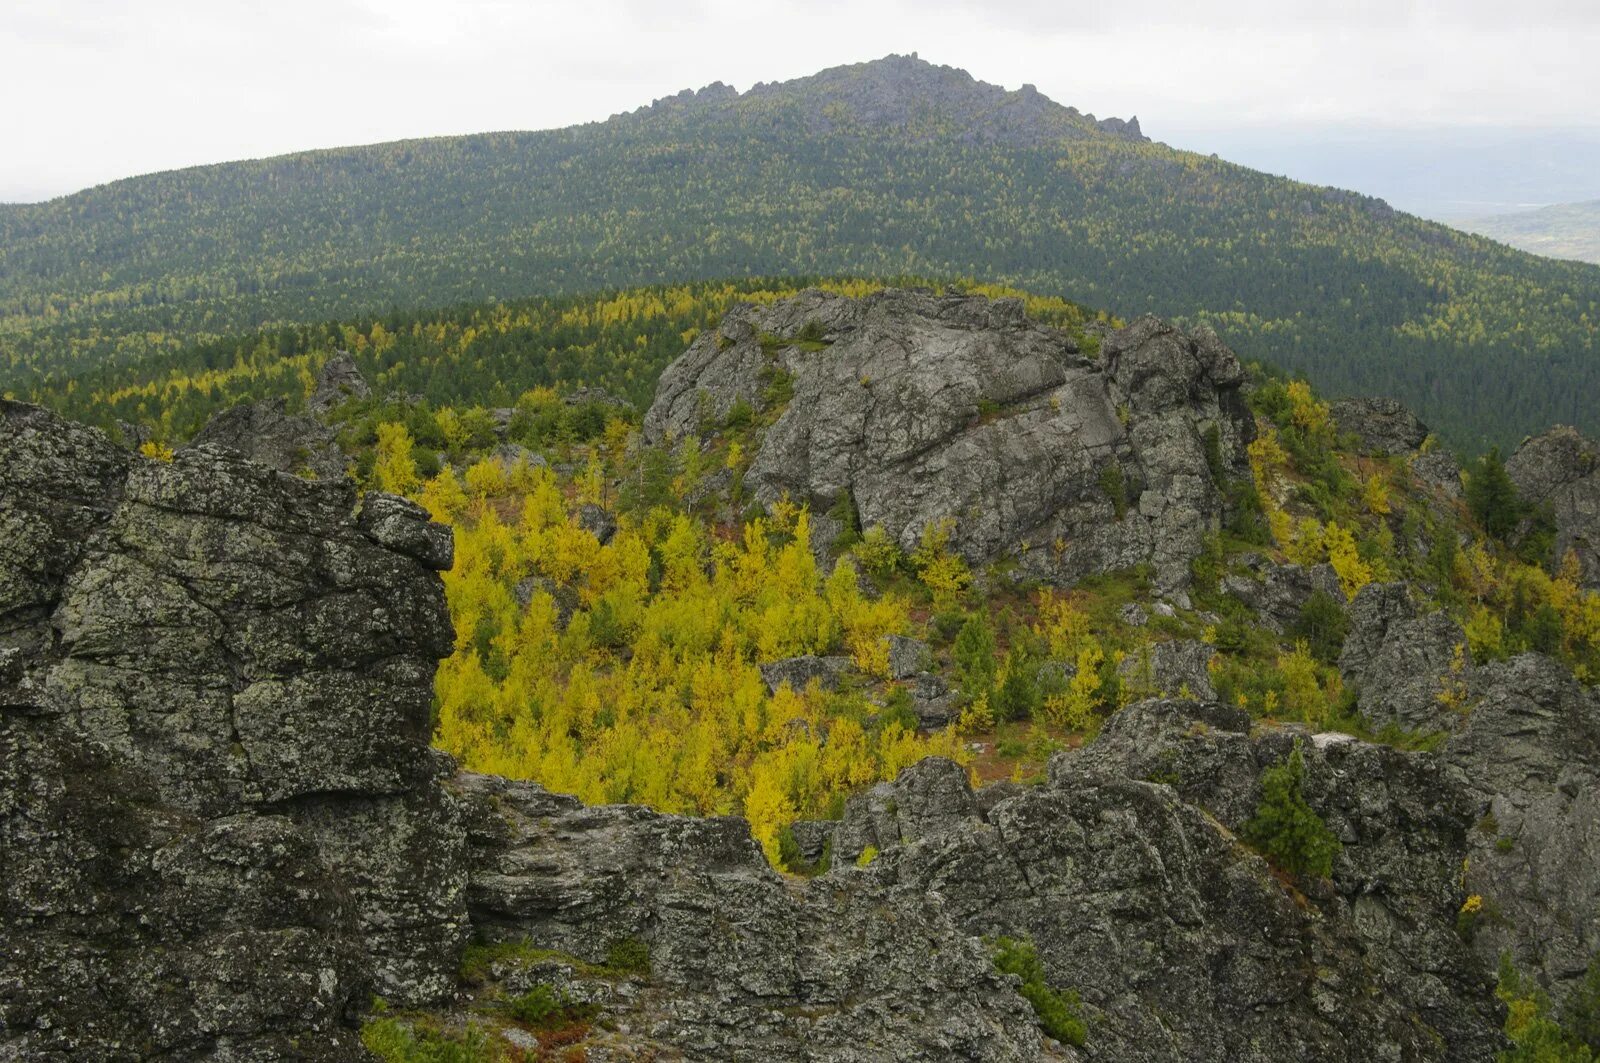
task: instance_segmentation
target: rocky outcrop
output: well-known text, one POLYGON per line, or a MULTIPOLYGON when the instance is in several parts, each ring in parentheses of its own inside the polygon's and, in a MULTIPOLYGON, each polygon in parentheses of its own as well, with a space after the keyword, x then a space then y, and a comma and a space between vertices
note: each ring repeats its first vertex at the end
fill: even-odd
POLYGON ((368 399, 371 395, 371 388, 361 373, 352 355, 345 351, 337 351, 326 360, 319 372, 315 388, 307 403, 307 410, 313 415, 321 417, 346 401, 368 399))
POLYGON ((1417 455, 1411 460, 1410 467, 1412 474, 1424 484, 1443 494, 1448 499, 1458 499, 1462 493, 1461 467, 1456 457, 1448 451, 1435 449, 1417 455))
POLYGON ((1461 628, 1441 610, 1422 614, 1407 583, 1369 584, 1359 592, 1349 607, 1349 631, 1338 662, 1344 684, 1357 689, 1359 710, 1378 728, 1393 722, 1412 732, 1449 729, 1459 722, 1460 714, 1451 694, 1466 678, 1462 671, 1471 663, 1465 656, 1466 638, 1461 628))
POLYGON ((905 548, 912 549, 927 526, 953 520, 952 546, 975 563, 1012 553, 1030 575, 1060 581, 1150 561, 1162 590, 1181 592, 1205 534, 1219 525, 1225 505, 1207 451, 1224 477, 1248 475, 1243 452, 1254 426, 1238 392, 1244 378, 1238 360, 1208 331, 1189 334, 1149 317, 1106 337, 1097 362, 1081 356, 1066 335, 1028 322, 1018 301, 889 290, 857 300, 814 290, 769 307, 739 307, 666 369, 643 427, 649 441, 700 433, 742 403, 761 409, 789 390, 794 395, 761 440, 744 483, 761 500, 792 496, 823 510, 848 491, 864 526, 880 525, 905 548))
MULTIPOLYGON (((1342 843, 1328 888, 1309 892, 1319 916, 1311 933, 1325 982, 1307 989, 1313 1001, 1337 982, 1339 998, 1356 987, 1345 979, 1368 977, 1389 999, 1372 1021, 1389 1023, 1388 1032, 1367 1046, 1283 1052, 1282 1058, 1408 1058, 1491 1059, 1499 1043, 1497 1010, 1490 997, 1492 961, 1475 958, 1455 930, 1456 914, 1466 897, 1459 874, 1470 847, 1468 834, 1481 806, 1438 756, 1409 753, 1336 735, 1308 735, 1291 727, 1252 732, 1248 715, 1222 706, 1180 701, 1152 701, 1133 706, 1114 717, 1095 743, 1051 761, 1051 785, 1063 789, 1082 789, 1093 780, 1149 779, 1169 787, 1190 806, 1203 809, 1227 830, 1237 832, 1255 811, 1260 771, 1286 759, 1298 737, 1306 763, 1305 797, 1342 843), (1365 975, 1347 975, 1350 963, 1365 968, 1365 975), (1444 1044, 1418 1044, 1436 1035, 1444 1044)), ((1269 931, 1265 941, 1281 947, 1286 940, 1269 931)))
POLYGON ((1529 654, 1484 667, 1473 677, 1470 715, 1440 751, 1463 785, 1485 809, 1471 837, 1472 849, 1465 877, 1467 889, 1484 900, 1470 926, 1475 945, 1489 963, 1508 950, 1520 969, 1541 976, 1559 1002, 1600 950, 1600 760, 1600 697, 1574 680, 1562 665, 1541 655, 1529 654))
POLYGON ((1391 456, 1410 453, 1420 448, 1429 435, 1429 428, 1399 401, 1383 397, 1369 397, 1334 401, 1331 405, 1331 413, 1339 433, 1355 435, 1363 452, 1384 456, 1391 456))
POLYGON ((1245 714, 1200 702, 1155 701, 1124 709, 1093 744, 1052 760, 1048 784, 1007 788, 994 803, 967 789, 964 771, 947 762, 926 761, 852 802, 832 839, 835 867, 870 843, 878 883, 936 895, 957 926, 977 935, 1028 936, 1054 981, 1081 993, 1090 1034, 1083 1053, 1091 1060, 1490 1059, 1502 1044, 1489 969, 1455 934, 1455 914, 1465 896, 1458 878, 1475 806, 1430 757, 1347 740, 1308 745, 1307 797, 1345 842, 1331 880, 1304 897, 1289 889, 1235 835, 1259 800, 1259 773, 1289 755, 1295 731, 1251 735, 1245 714))
POLYGON ((449 766, 427 748, 434 663, 453 643, 436 568, 450 564, 450 536, 410 503, 373 494, 360 504, 348 480, 305 482, 208 446, 184 450, 170 463, 137 458, 32 406, 0 405, 0 740, 0 1057, 26 1059, 350 1059, 356 1051, 344 1015, 374 993, 420 1005, 450 992, 465 928, 463 832, 439 777, 449 766))
POLYGON ((590 807, 527 783, 464 774, 455 783, 473 808, 470 904, 478 930, 492 939, 530 939, 598 965, 618 941, 637 941, 648 950, 652 1000, 612 1003, 611 1017, 701 1060, 840 1060, 919 1059, 1022 1060, 1066 1058, 1042 1039, 1031 1011, 992 964, 981 942, 954 929, 938 897, 882 884, 852 866, 798 893, 768 866, 743 819, 673 817, 630 806, 590 807))
POLYGON ((1345 599, 1335 571, 1328 563, 1306 566, 1294 564, 1275 564, 1258 555, 1248 555, 1248 572, 1232 573, 1222 578, 1222 588, 1254 611, 1262 624, 1282 633, 1296 623, 1313 595, 1320 592, 1341 604, 1345 599))
POLYGON ((285 473, 314 476, 320 480, 346 476, 349 461, 337 445, 334 431, 313 418, 287 414, 281 398, 230 407, 213 416, 191 441, 190 446, 223 449, 285 473))
POLYGON ((1158 642, 1141 647, 1127 656, 1119 666, 1119 672, 1125 684, 1142 693, 1210 700, 1215 696, 1210 678, 1209 665, 1215 652, 1210 645, 1201 641, 1180 639, 1158 642))
MULTIPOLYGON (((1260 726, 1221 704, 1162 698, 1124 708, 1089 746, 1054 757, 1045 784, 971 789, 965 768, 935 757, 852 799, 838 824, 803 823, 793 832, 803 860, 831 856, 831 869, 807 882, 772 871, 740 818, 679 818, 629 806, 590 807, 527 783, 461 773, 427 747, 433 665, 454 644, 436 570, 450 565, 451 539, 410 502, 376 493, 359 500, 348 480, 306 481, 203 445, 164 462, 140 458, 36 408, 0 402, 0 972, 0 1059, 358 1059, 354 1022, 374 993, 400 1005, 433 1005, 451 996, 466 935, 543 950, 538 977, 602 1002, 612 1043, 689 1059, 770 1060, 1491 1060, 1502 1045, 1490 963, 1503 948, 1560 994, 1599 946, 1593 913, 1600 900, 1600 703, 1553 662, 1532 655, 1464 674, 1466 714, 1438 752, 1407 752, 1336 735, 1260 726), (1306 756, 1305 798, 1343 843, 1328 881, 1288 881, 1239 840, 1260 799, 1262 771, 1286 759, 1298 738, 1306 756), (1089 1033, 1081 1049, 1049 1042, 1013 978, 996 972, 985 938, 1029 938, 1054 986, 1077 990, 1089 1033), (649 973, 599 986, 591 969, 626 944, 649 973)), ((1352 626, 1396 643, 1417 619, 1390 587, 1374 589, 1352 626)), ((1197 648, 1176 643, 1184 669, 1204 667, 1197 648)))
POLYGON ((345 400, 369 398, 370 389, 349 353, 337 352, 322 365, 305 415, 289 415, 281 398, 235 405, 215 414, 190 442, 190 447, 218 447, 282 472, 322 479, 335 479, 345 477, 351 463, 337 443, 336 432, 320 419, 345 400))
POLYGON ((1544 434, 1525 441, 1506 462, 1506 469, 1523 501, 1532 506, 1549 508, 1557 529, 1552 561, 1559 564, 1570 550, 1579 561, 1584 587, 1600 590, 1600 448, 1572 427, 1559 426, 1544 434))

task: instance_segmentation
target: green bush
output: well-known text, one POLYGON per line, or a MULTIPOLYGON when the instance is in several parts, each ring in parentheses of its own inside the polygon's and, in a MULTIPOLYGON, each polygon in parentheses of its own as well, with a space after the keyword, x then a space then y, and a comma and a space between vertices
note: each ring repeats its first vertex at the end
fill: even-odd
POLYGON ((960 679, 963 696, 970 701, 991 692, 997 670, 995 636, 983 613, 973 613, 966 618, 954 643, 952 655, 960 679))
POLYGON ((526 992, 507 1001, 505 1007, 510 1016, 517 1021, 536 1029, 553 1029, 589 1021, 596 1011, 593 1005, 574 1003, 565 992, 545 983, 538 983, 526 992))
POLYGON ((1332 861, 1342 848, 1341 843, 1306 801, 1303 793, 1304 767, 1302 740, 1296 737, 1291 754, 1285 763, 1268 769, 1262 774, 1262 797, 1255 814, 1244 826, 1243 834, 1247 841, 1262 851, 1274 866, 1296 876, 1328 877, 1332 870, 1332 861))
POLYGON ((1087 1037, 1087 1027, 1078 1010, 1082 1001, 1074 990, 1056 990, 1048 984, 1043 966, 1031 942, 1001 937, 994 942, 993 962, 1000 972, 1015 975, 1022 979, 1021 994, 1032 1006, 1043 1030, 1057 1041, 1077 1047, 1083 1046, 1087 1037))
POLYGON ((612 942, 608 948, 606 966, 614 971, 633 973, 648 973, 650 969, 650 950, 647 943, 636 937, 628 936, 612 942))
POLYGON ((390 1017, 373 1018, 364 1024, 360 1034, 363 1045, 380 1063, 487 1063, 491 1058, 485 1037, 481 1032, 470 1028, 457 1033, 446 1032, 433 1025, 420 1022, 412 1024, 390 1017))

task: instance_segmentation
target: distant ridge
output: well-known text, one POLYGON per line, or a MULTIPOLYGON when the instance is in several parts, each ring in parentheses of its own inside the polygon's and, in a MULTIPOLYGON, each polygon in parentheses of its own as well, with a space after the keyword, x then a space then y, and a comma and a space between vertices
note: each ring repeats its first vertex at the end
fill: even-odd
POLYGON ((551 131, 438 138, 305 153, 150 175, 0 212, 0 388, 28 398, 42 378, 178 349, 196 340, 289 323, 337 320, 414 308, 709 279, 809 275, 986 279, 1132 316, 1147 312, 1212 324, 1238 352, 1308 374, 1330 394, 1393 394, 1460 446, 1506 445, 1553 422, 1600 433, 1600 409, 1586 398, 1600 388, 1600 268, 1538 258, 1398 212, 1374 197, 1293 182, 1146 140, 1136 120, 1095 119, 1026 87, 1009 91, 912 56, 893 56, 738 92, 718 83, 600 122, 551 131))

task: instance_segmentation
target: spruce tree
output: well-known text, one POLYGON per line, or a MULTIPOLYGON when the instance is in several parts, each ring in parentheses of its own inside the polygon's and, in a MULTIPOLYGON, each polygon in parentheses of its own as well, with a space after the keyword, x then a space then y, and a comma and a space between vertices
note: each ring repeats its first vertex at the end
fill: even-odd
POLYGON ((1243 827, 1245 839, 1264 853, 1274 866, 1296 876, 1329 877, 1333 859, 1342 848, 1341 843, 1306 801, 1303 793, 1304 765, 1302 742, 1297 738, 1290 756, 1284 764, 1267 769, 1262 776, 1262 797, 1255 814, 1243 827))

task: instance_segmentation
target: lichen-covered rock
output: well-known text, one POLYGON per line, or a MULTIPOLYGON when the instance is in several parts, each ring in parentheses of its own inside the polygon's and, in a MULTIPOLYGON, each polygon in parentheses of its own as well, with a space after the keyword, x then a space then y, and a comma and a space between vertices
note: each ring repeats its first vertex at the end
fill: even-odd
POLYGON ((1466 896, 1459 875, 1470 846, 1468 833, 1481 805, 1440 758, 1428 753, 1408 753, 1339 736, 1308 736, 1292 728, 1252 732, 1248 715, 1220 705, 1180 701, 1152 701, 1131 706, 1113 718, 1095 742, 1051 761, 1051 786, 1078 790, 1094 779, 1145 779, 1171 786, 1186 802, 1203 809, 1229 830, 1238 832, 1256 809, 1261 771, 1287 759, 1298 737, 1306 763, 1305 796, 1344 845, 1334 862, 1330 893, 1318 896, 1322 941, 1315 947, 1347 961, 1364 953, 1367 973, 1399 1009, 1386 1022, 1413 1013, 1445 1043, 1432 1049, 1393 1032, 1348 1056, 1286 1053, 1283 1058, 1362 1058, 1361 1050, 1390 1058, 1491 1059, 1500 1043, 1490 964, 1474 957, 1456 932, 1455 915, 1466 896))
POLYGON ((214 415, 193 439, 189 445, 220 448, 286 473, 311 475, 321 479, 341 478, 347 474, 349 460, 338 447, 333 430, 311 417, 286 414, 283 399, 270 399, 227 408, 214 415))
POLYGON ((804 655, 761 664, 757 666, 770 692, 776 693, 779 688, 786 685, 796 693, 802 692, 814 681, 824 690, 834 690, 843 678, 853 672, 854 666, 850 657, 804 655))
POLYGON ((1506 462, 1506 469, 1524 502, 1534 506, 1548 507, 1555 520, 1557 531, 1552 560, 1558 564, 1570 550, 1578 559, 1585 588, 1600 589, 1600 447, 1573 428, 1562 425, 1524 442, 1506 462))
POLYGON ((1331 565, 1324 563, 1308 566, 1293 564, 1275 564, 1262 559, 1249 575, 1236 573, 1225 576, 1222 582, 1223 589, 1256 612, 1260 622, 1280 633, 1293 625, 1312 596, 1320 591, 1340 604, 1345 600, 1337 576, 1331 565))
POLYGON ((1461 467, 1455 456, 1447 450, 1434 449, 1418 455, 1410 463, 1411 472, 1417 479, 1450 499, 1459 498, 1462 493, 1461 467))
POLYGON ((855 867, 796 891, 768 867, 742 819, 673 817, 630 806, 588 807, 530 784, 463 774, 455 784, 472 809, 470 904, 476 926, 492 939, 530 939, 594 963, 604 962, 615 943, 634 940, 648 947, 651 996, 608 1005, 609 1017, 693 1059, 736 1061, 930 1059, 1021 1061, 1075 1058, 1041 1038, 1035 1018, 1009 978, 996 972, 982 943, 952 927, 937 896, 885 886, 855 867))
POLYGON ((1215 651, 1211 646, 1201 641, 1178 639, 1149 644, 1129 654, 1119 666, 1119 672, 1124 682, 1135 690, 1149 694, 1180 696, 1208 700, 1216 696, 1210 679, 1209 665, 1215 651))
POLYGON ((1366 397, 1335 401, 1331 406, 1331 413, 1339 433, 1356 435, 1364 452, 1385 456, 1404 454, 1417 450, 1429 436, 1429 428, 1399 401, 1384 397, 1366 397))
POLYGON ((1465 636, 1460 626, 1441 611, 1421 613, 1406 583, 1369 584, 1360 591, 1349 607, 1349 630, 1338 664, 1345 684, 1358 690, 1360 712, 1379 727, 1392 722, 1411 731, 1447 730, 1459 721, 1459 713, 1447 702, 1453 685, 1465 681, 1465 636))
POLYGON ((371 397, 371 388, 361 373, 352 355, 345 351, 337 351, 325 361, 319 372, 313 393, 307 402, 307 410, 314 415, 321 416, 345 402, 352 400, 358 401, 371 397))
POLYGON ((775 380, 788 380, 793 397, 756 449, 745 483, 762 500, 789 495, 823 509, 848 491, 865 526, 880 525, 907 550, 915 546, 925 527, 954 520, 952 546, 975 563, 1011 552, 1032 575, 1065 582, 1098 571, 1152 562, 1161 589, 1179 592, 1189 580, 1189 563, 1223 515, 1223 497, 1208 461, 1208 437, 1226 475, 1246 475, 1244 451, 1254 426, 1239 393, 1244 376, 1238 361, 1208 330, 1189 334, 1149 317, 1106 337, 1098 362, 1082 357, 1067 336, 1027 321, 1018 301, 889 290, 857 300, 814 290, 772 306, 737 308, 666 369, 643 427, 651 442, 692 434, 723 420, 738 402, 764 407, 775 380))
POLYGON ((96 432, 67 424, 36 408, 0 401, 0 695, 0 983, 0 1056, 23 1058, 349 1059, 356 1050, 344 1014, 374 991, 401 1002, 427 1003, 449 990, 465 929, 463 832, 428 743, 433 667, 454 641, 437 574, 450 549, 415 506, 374 494, 361 506, 346 480, 305 482, 208 445, 181 451, 171 463, 131 457, 96 432))
POLYGON ((1561 664, 1536 653, 1481 668, 1471 681, 1471 714, 1440 751, 1463 785, 1483 803, 1484 812, 1471 836, 1472 849, 1466 875, 1467 890, 1482 897, 1484 904, 1472 922, 1473 941, 1488 963, 1509 950, 1520 968, 1542 978, 1559 1002, 1600 950, 1600 770, 1600 697, 1574 680, 1561 664))

